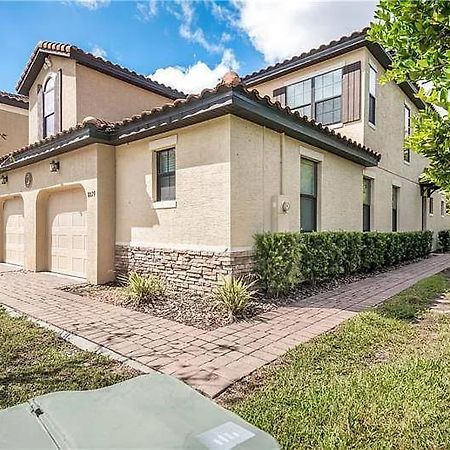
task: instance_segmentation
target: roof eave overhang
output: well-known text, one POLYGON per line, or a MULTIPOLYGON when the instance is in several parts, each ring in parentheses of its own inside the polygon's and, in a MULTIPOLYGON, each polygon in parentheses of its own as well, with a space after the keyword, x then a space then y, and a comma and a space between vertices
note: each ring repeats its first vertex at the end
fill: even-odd
POLYGON ((0 103, 3 104, 10 106, 15 107, 22 109, 28 110, 29 106, 28 103, 18 100, 11 98, 5 97, 1 97, 0 95, 0 103))
POLYGON ((252 87, 260 83, 272 80, 280 76, 288 74, 295 71, 321 62, 333 57, 339 56, 353 50, 355 50, 364 46, 366 40, 364 36, 358 36, 345 42, 340 43, 332 47, 319 51, 300 60, 294 61, 283 66, 272 70, 268 70, 266 73, 258 74, 243 80, 248 87, 252 87))
POLYGON ((46 56, 49 55, 54 55, 64 57, 70 57, 70 53, 61 51, 43 50, 38 48, 32 58, 32 62, 29 66, 27 71, 20 80, 16 87, 17 92, 22 95, 28 95, 32 85, 42 67, 46 56))
MULTIPOLYGON (((381 64, 386 69, 390 68, 391 59, 384 49, 378 44, 368 41, 365 36, 359 36, 338 44, 334 46, 315 53, 298 61, 294 61, 285 65, 285 66, 269 70, 265 73, 255 75, 243 80, 249 88, 258 84, 269 81, 301 69, 307 67, 311 66, 324 61, 363 47, 366 47, 381 64)), ((424 109, 425 105, 420 99, 415 96, 417 91, 410 82, 399 83, 400 88, 401 88, 418 109, 424 109)))
POLYGON ((302 122, 288 115, 284 111, 269 107, 237 90, 228 89, 208 96, 199 102, 188 103, 178 108, 169 108, 167 112, 160 113, 153 117, 149 117, 123 124, 114 131, 106 133, 90 125, 50 141, 19 155, 17 161, 10 161, 6 160, 0 163, 0 172, 17 168, 73 150, 94 143, 104 143, 112 145, 119 145, 160 134, 222 116, 232 114, 282 133, 295 139, 330 152, 349 160, 367 167, 377 165, 379 160, 378 156, 367 151, 345 143, 336 136, 327 134, 312 126, 302 122))
POLYGON ((110 137, 92 126, 85 127, 38 146, 28 151, 22 155, 18 155, 16 160, 13 155, 0 163, 0 173, 6 172, 10 170, 16 169, 53 157, 84 147, 91 144, 101 143, 110 144, 110 137))

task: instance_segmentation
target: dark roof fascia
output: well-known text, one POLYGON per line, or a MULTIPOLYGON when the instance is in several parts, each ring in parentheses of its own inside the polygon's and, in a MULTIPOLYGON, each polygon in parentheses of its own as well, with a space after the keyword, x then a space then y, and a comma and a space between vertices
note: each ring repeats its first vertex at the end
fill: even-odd
POLYGON ((143 118, 139 121, 121 125, 118 130, 114 133, 114 139, 115 145, 119 145, 140 139, 164 133, 171 130, 203 122, 232 112, 232 104, 233 90, 226 90, 215 94, 209 94, 203 99, 174 108, 170 108, 166 113, 159 114, 155 117, 143 118))
POLYGON ((269 68, 253 75, 246 76, 243 80, 246 85, 250 87, 263 82, 269 81, 278 77, 321 62, 333 57, 339 56, 353 50, 355 50, 364 46, 366 40, 365 36, 360 35, 353 38, 316 52, 308 56, 291 61, 286 62, 285 64, 281 63, 278 67, 269 68))
POLYGON ((109 135, 97 129, 95 126, 88 125, 84 127, 66 134, 29 150, 14 157, 14 155, 0 162, 0 173, 26 166, 32 163, 36 163, 45 159, 57 156, 88 145, 96 143, 101 143, 110 144, 111 139, 109 135))
POLYGON ((19 100, 9 97, 0 95, 0 103, 10 106, 11 106, 23 109, 28 110, 29 107, 28 102, 23 101, 19 100))
POLYGON ((243 118, 262 125, 296 139, 335 154, 349 160, 367 167, 378 165, 379 157, 366 151, 347 145, 336 137, 323 133, 316 128, 292 119, 282 112, 273 108, 268 108, 253 100, 239 93, 236 93, 233 104, 233 113, 243 118))
POLYGON ((20 167, 76 149, 94 143, 103 143, 113 145, 119 145, 167 132, 179 128, 188 126, 228 114, 232 114, 277 131, 304 142, 331 152, 344 158, 365 166, 376 166, 379 160, 379 156, 344 142, 337 136, 330 135, 311 125, 287 114, 275 106, 269 107, 248 94, 238 87, 230 89, 219 89, 219 91, 206 93, 203 98, 176 106, 169 107, 167 110, 153 115, 151 114, 107 130, 100 130, 90 123, 77 130, 74 130, 22 153, 17 155, 16 159, 8 163, 6 159, 0 165, 0 172, 20 167))
POLYGON ((155 82, 142 76, 120 67, 110 62, 101 59, 77 49, 72 50, 68 52, 61 50, 42 49, 38 48, 36 53, 26 73, 21 78, 17 86, 17 92, 24 95, 27 95, 44 62, 46 55, 52 55, 71 58, 80 64, 133 85, 149 91, 149 90, 164 97, 174 100, 184 98, 184 94, 168 87, 155 82))
POLYGON ((64 57, 70 57, 70 52, 57 51, 38 49, 32 61, 29 65, 28 69, 26 73, 22 75, 21 79, 16 87, 16 91, 20 94, 24 95, 28 95, 32 85, 37 76, 40 71, 45 59, 46 55, 52 55, 64 57))
MULTIPOLYGON (((246 76, 243 80, 248 87, 252 87, 258 84, 269 81, 296 71, 344 54, 362 47, 366 47, 381 64, 384 69, 389 69, 391 62, 391 58, 383 48, 378 44, 368 41, 366 35, 360 35, 329 47, 305 57, 290 61, 285 64, 281 63, 279 67, 270 68, 254 75, 246 76)), ((409 82, 399 83, 399 86, 413 103, 420 109, 424 109, 425 105, 422 101, 415 96, 417 89, 409 82)))

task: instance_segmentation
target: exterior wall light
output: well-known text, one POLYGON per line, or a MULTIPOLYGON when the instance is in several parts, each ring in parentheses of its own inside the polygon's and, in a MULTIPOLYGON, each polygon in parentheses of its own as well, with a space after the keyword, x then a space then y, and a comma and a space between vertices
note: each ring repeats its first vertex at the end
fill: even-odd
POLYGON ((8 175, 2 175, 0 179, 0 183, 4 185, 8 183, 8 175))
POLYGON ((50 172, 57 173, 55 172, 59 172, 60 168, 60 164, 59 161, 56 161, 54 160, 50 162, 50 172))

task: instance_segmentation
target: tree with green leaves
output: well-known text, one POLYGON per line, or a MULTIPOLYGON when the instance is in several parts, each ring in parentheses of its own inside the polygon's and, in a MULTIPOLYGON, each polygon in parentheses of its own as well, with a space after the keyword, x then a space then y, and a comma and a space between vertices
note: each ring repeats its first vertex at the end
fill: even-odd
POLYGON ((369 31, 369 38, 392 53, 392 65, 380 82, 393 81, 399 83, 407 81, 417 84, 420 88, 417 97, 424 101, 428 106, 413 119, 413 132, 405 144, 412 150, 429 158, 431 162, 426 174, 427 179, 446 190, 450 190, 450 21, 450 1, 442 0, 380 0, 375 15, 375 20, 369 31))

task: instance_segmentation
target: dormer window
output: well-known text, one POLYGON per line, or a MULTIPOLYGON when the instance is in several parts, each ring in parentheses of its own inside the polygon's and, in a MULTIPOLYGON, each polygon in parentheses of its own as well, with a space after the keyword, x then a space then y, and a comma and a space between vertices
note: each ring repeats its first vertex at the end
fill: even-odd
POLYGON ((55 133, 55 78, 52 76, 47 79, 47 80, 44 86, 43 91, 43 137, 45 138, 55 133))
POLYGON ((57 133, 61 130, 60 124, 61 118, 60 109, 61 87, 61 73, 59 70, 58 72, 49 74, 42 85, 38 85, 38 134, 40 139, 49 137, 57 133))

